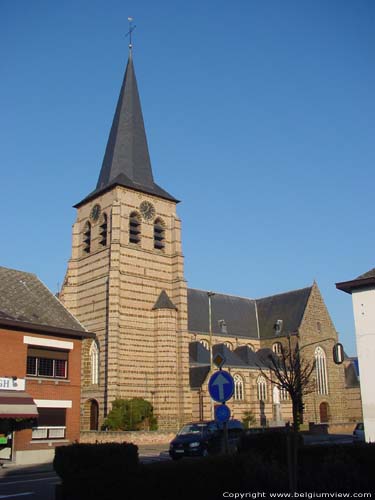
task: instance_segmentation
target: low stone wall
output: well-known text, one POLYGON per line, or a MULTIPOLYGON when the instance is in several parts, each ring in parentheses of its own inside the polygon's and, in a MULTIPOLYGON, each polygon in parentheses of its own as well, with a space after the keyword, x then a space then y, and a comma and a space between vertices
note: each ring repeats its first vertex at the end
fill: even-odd
POLYGON ((356 425, 356 422, 342 422, 344 423, 336 422, 338 423, 317 424, 313 423, 309 423, 309 433, 312 434, 352 434, 356 425))
POLYGON ((328 427, 328 433, 331 434, 352 434, 356 425, 356 422, 348 422, 344 423, 330 423, 328 427))
POLYGON ((159 431, 125 431, 121 432, 119 431, 115 432, 111 431, 81 431, 80 438, 80 443, 92 443, 99 442, 103 443, 114 442, 126 442, 133 443, 137 445, 160 444, 168 443, 175 437, 175 433, 159 431))

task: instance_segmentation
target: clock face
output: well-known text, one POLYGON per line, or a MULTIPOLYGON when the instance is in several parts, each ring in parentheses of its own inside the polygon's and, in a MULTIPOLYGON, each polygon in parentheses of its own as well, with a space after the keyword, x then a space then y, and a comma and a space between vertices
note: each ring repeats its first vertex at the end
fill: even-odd
POLYGON ((96 204, 92 209, 90 215, 91 219, 95 221, 97 221, 100 215, 101 210, 100 205, 96 204))
POLYGON ((140 205, 140 211, 142 215, 145 220, 149 220, 153 218, 155 214, 155 209, 153 205, 149 202, 147 201, 143 201, 140 205))

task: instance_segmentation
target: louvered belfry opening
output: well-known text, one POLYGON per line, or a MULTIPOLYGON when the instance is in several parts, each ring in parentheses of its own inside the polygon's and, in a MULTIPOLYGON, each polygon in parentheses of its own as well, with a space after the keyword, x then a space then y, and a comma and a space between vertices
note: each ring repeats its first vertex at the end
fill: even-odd
POLYGON ((164 224, 161 219, 156 219, 154 223, 154 248, 162 250, 165 246, 165 229, 164 224))
POLYGON ((89 253, 90 253, 91 249, 91 226, 90 222, 86 222, 84 229, 83 236, 83 248, 84 252, 89 253))
POLYGON ((105 214, 103 214, 101 223, 99 227, 99 233, 100 239, 99 241, 102 246, 106 246, 107 244, 108 223, 107 215, 105 214))
POLYGON ((140 217, 138 213, 134 212, 130 214, 129 223, 129 242, 132 243, 139 244, 140 242, 141 226, 140 217))

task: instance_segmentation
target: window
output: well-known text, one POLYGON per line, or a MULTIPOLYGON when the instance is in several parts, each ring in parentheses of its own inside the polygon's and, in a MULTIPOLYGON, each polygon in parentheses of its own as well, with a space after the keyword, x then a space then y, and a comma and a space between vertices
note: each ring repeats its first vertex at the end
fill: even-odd
POLYGON ((91 383, 94 384, 98 384, 99 378, 99 350, 97 345, 96 342, 93 342, 90 348, 90 353, 91 375, 91 383))
POLYGON ((205 349, 209 350, 210 346, 209 348, 209 342, 207 340, 203 339, 202 338, 199 342, 202 344, 205 349))
POLYGON ((91 249, 91 226, 90 222, 86 222, 84 229, 83 236, 83 248, 84 252, 89 253, 90 253, 91 249))
POLYGON ((328 395, 328 384, 327 371, 326 356, 324 351, 319 345, 315 350, 316 377, 316 389, 318 394, 324 395, 328 395))
POLYGON ((26 372, 27 376, 55 378, 60 378, 64 379, 67 378, 67 372, 68 352, 64 351, 39 348, 29 347, 27 355, 27 363, 26 372))
POLYGON ((241 376, 237 374, 235 374, 233 378, 234 378, 234 400, 243 400, 244 398, 244 387, 243 380, 241 376))
POLYGON ((267 399, 267 386, 265 378, 263 376, 259 376, 257 380, 257 397, 259 401, 266 401, 267 399))
POLYGON ((278 356, 282 355, 282 344, 279 342, 275 342, 272 347, 272 351, 278 356))
POLYGON ((284 388, 280 388, 280 400, 283 401, 287 401, 289 399, 289 395, 288 391, 284 388))
POLYGON ((38 408, 37 426, 32 429, 32 440, 59 439, 64 439, 66 431, 66 408, 38 408))
POLYGON ((163 222, 160 218, 159 218, 155 220, 154 225, 154 248, 157 249, 164 249, 165 245, 165 226, 163 222))
POLYGON ((233 344, 231 342, 227 341, 225 343, 224 341, 224 345, 230 350, 233 350, 233 344))
POLYGON ((319 321, 318 320, 316 324, 317 326, 317 330, 320 334, 322 329, 321 325, 321 322, 319 321))
POLYGON ((139 244, 140 242, 141 226, 140 217, 138 213, 133 211, 130 215, 129 222, 129 242, 132 243, 139 244))
POLYGON ((99 227, 99 235, 100 237, 99 242, 102 246, 106 246, 107 244, 108 223, 107 215, 104 213, 103 212, 101 223, 99 227))

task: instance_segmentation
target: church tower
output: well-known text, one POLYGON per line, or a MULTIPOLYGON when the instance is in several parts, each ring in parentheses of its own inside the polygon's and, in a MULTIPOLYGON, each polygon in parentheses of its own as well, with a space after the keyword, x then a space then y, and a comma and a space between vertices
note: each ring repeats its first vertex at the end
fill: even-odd
POLYGON ((87 429, 97 427, 110 410, 112 402, 117 398, 140 397, 152 402, 161 429, 174 429, 182 423, 191 419, 187 322, 187 293, 181 244, 181 224, 176 212, 177 200, 154 182, 132 56, 131 49, 96 189, 75 205, 77 216, 73 229, 72 253, 60 297, 66 306, 88 330, 97 333, 97 343, 85 345, 82 380, 83 427, 87 429))

